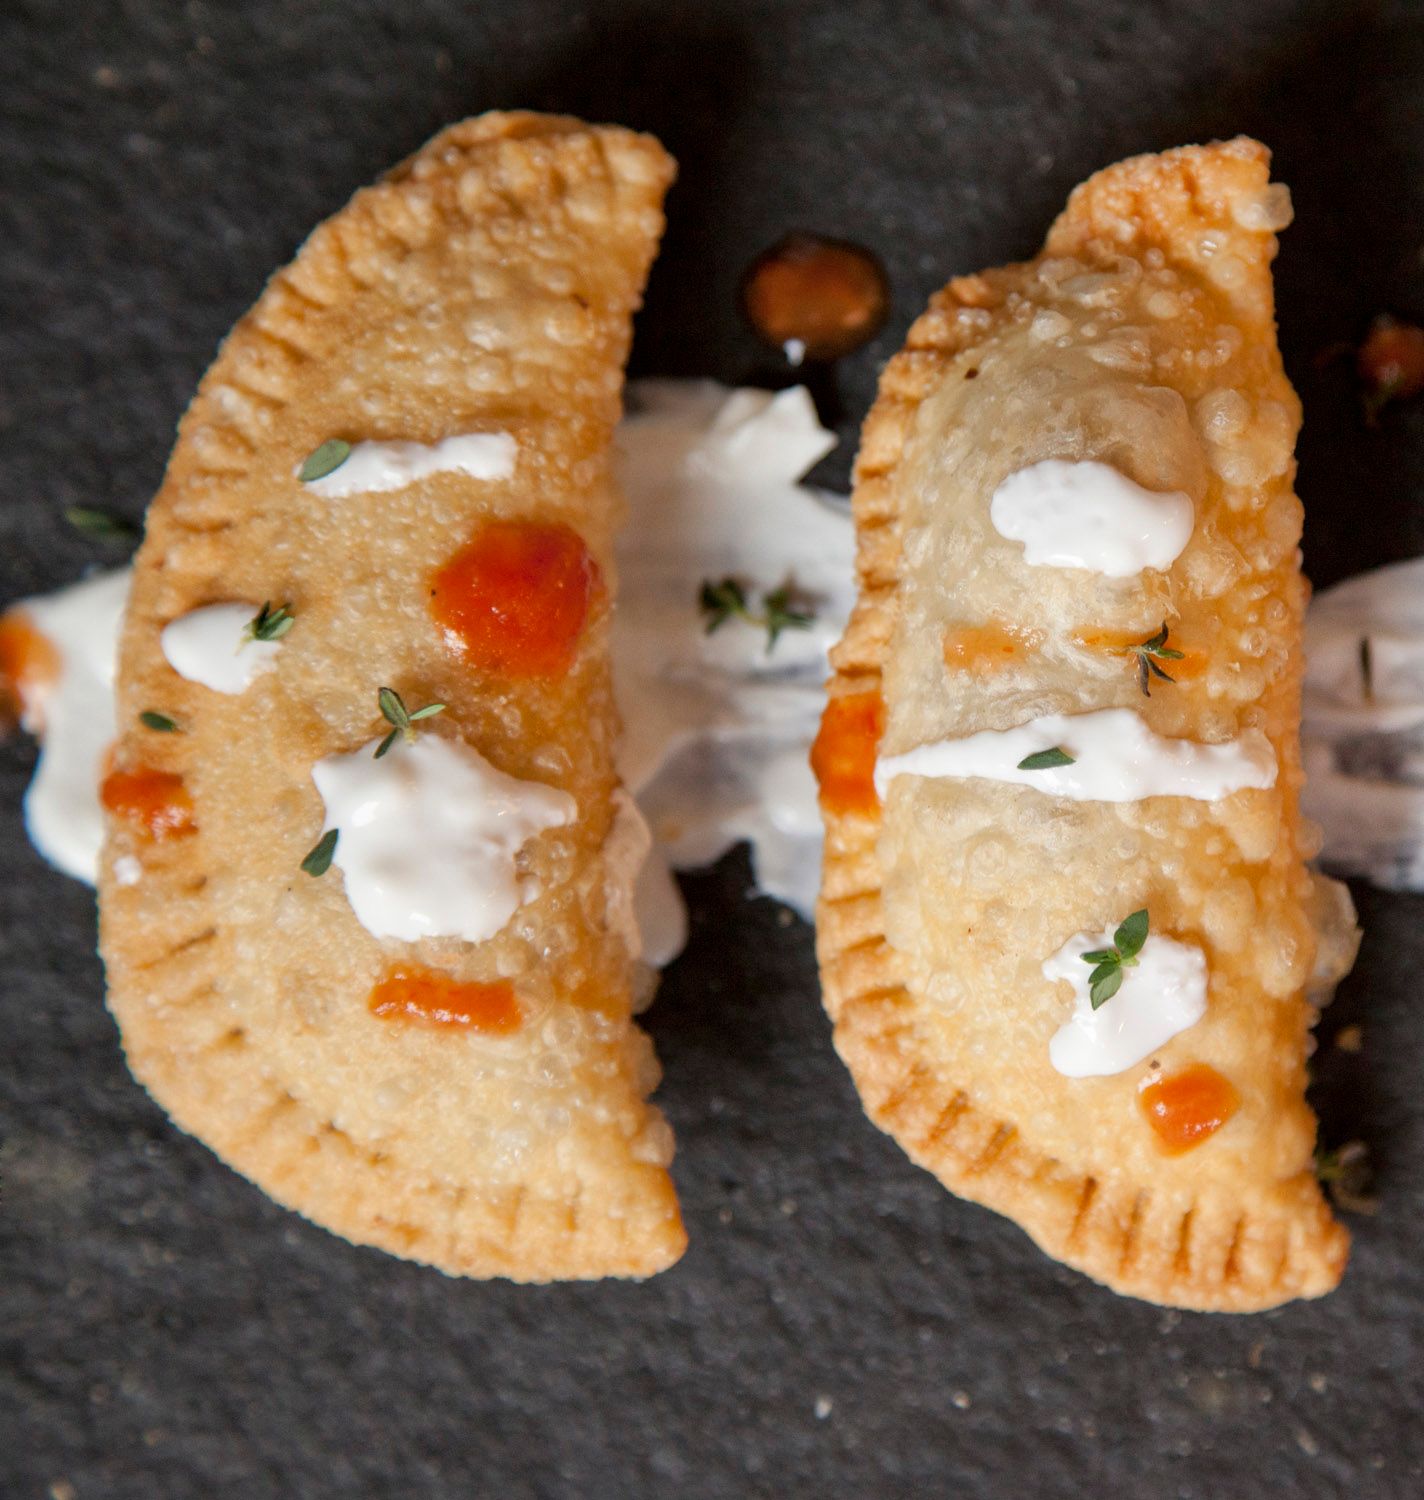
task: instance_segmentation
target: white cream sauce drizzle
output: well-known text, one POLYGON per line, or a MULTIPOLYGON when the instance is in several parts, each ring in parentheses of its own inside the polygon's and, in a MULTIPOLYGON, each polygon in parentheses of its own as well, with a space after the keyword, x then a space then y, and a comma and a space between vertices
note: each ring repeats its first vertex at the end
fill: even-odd
POLYGON ((1046 715, 1005 731, 982 731, 965 737, 940 740, 879 761, 875 779, 882 796, 894 777, 905 774, 936 778, 977 777, 1030 787, 1045 794, 1074 800, 1122 803, 1158 796, 1176 796, 1211 802, 1246 788, 1273 787, 1278 769, 1273 750, 1263 733, 1253 729, 1236 740, 1216 745, 1155 735, 1134 710, 1110 709, 1075 715, 1046 715), (1075 757, 1071 765, 1039 769, 1018 769, 1021 760, 1056 747, 1075 757))
POLYGON ((1167 570, 1188 544, 1195 524, 1192 498, 1180 491, 1155 492, 1144 488, 1112 466, 1096 461, 1075 462, 1052 459, 1035 463, 1008 476, 995 490, 990 500, 990 518, 996 530, 1007 539, 1024 543, 1024 559, 1029 565, 1088 570, 1113 578, 1132 577, 1149 568, 1167 570))
POLYGON ((95 884, 105 824, 98 794, 106 753, 116 734, 114 682, 118 640, 131 574, 125 569, 95 576, 45 596, 23 600, 17 607, 58 652, 61 667, 56 681, 38 691, 34 700, 26 703, 25 728, 43 735, 39 761, 23 801, 27 830, 37 849, 65 874, 95 884))
POLYGON ((512 435, 504 432, 482 432, 452 436, 432 444, 404 441, 363 441, 354 444, 348 457, 337 468, 321 478, 307 482, 305 488, 325 498, 343 498, 362 493, 395 491, 436 473, 457 472, 478 480, 488 481, 509 478, 514 471, 518 445, 512 435))
POLYGON ((282 640, 266 641, 253 639, 246 631, 260 607, 245 603, 219 603, 198 608, 170 622, 161 632, 160 645, 166 659, 178 675, 226 695, 241 695, 258 675, 272 667, 282 648, 282 640))
POLYGON ((453 936, 477 943, 497 935, 520 905, 538 896, 537 883, 517 871, 517 854, 540 832, 570 823, 578 812, 573 797, 560 789, 511 777, 497 770, 470 746, 427 731, 410 744, 399 739, 381 759, 374 758, 379 738, 351 753, 328 756, 314 764, 311 775, 327 809, 323 830, 339 830, 332 865, 343 873, 347 899, 361 924, 375 936, 414 941, 426 937, 453 936))
POLYGON ((1137 957, 1136 967, 1125 967, 1119 991, 1095 1011, 1091 1007, 1089 980, 1094 968, 1080 957, 1086 952, 1113 947, 1113 928, 1099 934, 1077 934, 1041 965, 1043 974, 1052 983, 1067 981, 1073 989, 1074 1007, 1069 1018, 1052 1037, 1049 1046, 1050 1062, 1059 1073, 1074 1078, 1114 1075, 1128 1069, 1203 1018, 1207 1002, 1207 965, 1201 949, 1163 936, 1149 935, 1137 957))
POLYGON ((620 592, 613 633, 614 679, 626 732, 619 764, 671 865, 684 869, 707 865, 741 840, 750 840, 756 885, 810 917, 819 878, 821 825, 807 759, 824 701, 828 648, 839 638, 854 599, 853 533, 845 507, 796 482, 835 445, 803 389, 731 391, 712 382, 658 381, 636 383, 630 390, 630 412, 619 432, 620 472, 631 514, 617 541, 620 592), (811 602, 816 618, 811 630, 784 632, 768 654, 766 631, 736 620, 707 636, 696 604, 699 582, 731 575, 757 594, 790 579, 811 602))

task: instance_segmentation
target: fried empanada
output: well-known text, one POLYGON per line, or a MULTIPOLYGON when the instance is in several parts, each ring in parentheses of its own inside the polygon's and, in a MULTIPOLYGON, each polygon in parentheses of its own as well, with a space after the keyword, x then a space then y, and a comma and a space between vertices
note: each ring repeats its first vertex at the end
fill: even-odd
POLYGON ((628 912, 634 862, 646 848, 612 766, 617 729, 607 651, 617 499, 609 463, 631 323, 660 234, 672 162, 652 138, 563 118, 498 113, 454 125, 318 229, 231 334, 188 411, 138 559, 118 671, 118 742, 103 793, 109 823, 99 885, 109 998, 132 1070, 176 1121, 278 1200, 345 1237, 460 1274, 529 1280, 650 1275, 677 1260, 686 1242, 668 1169, 672 1133, 647 1098, 659 1074, 649 1041, 629 1017, 650 988, 628 912))
POLYGON ((953 1191, 1010 1215, 1050 1254, 1123 1293, 1188 1308, 1246 1311, 1328 1291, 1342 1275, 1348 1236, 1329 1214, 1312 1167, 1315 1124, 1304 1098, 1316 906, 1300 816, 1301 508, 1292 488, 1299 409, 1276 350, 1270 264, 1290 212, 1286 189, 1269 184, 1267 150, 1242 139, 1123 161, 1078 188, 1035 261, 954 280, 932 302, 884 373, 855 470, 860 600, 835 657, 830 701, 815 752, 828 834, 817 933, 825 1003, 870 1117, 953 1191))

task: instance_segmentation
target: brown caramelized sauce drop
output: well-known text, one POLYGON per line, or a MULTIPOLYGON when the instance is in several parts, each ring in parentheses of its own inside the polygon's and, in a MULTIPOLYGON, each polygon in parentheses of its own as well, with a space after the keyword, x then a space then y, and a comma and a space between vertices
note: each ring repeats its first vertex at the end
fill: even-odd
POLYGON ((790 362, 833 360, 850 353, 875 336, 888 312, 888 283, 882 266, 871 253, 851 243, 794 232, 763 252, 748 269, 741 287, 741 302, 745 315, 760 339, 785 353, 790 362))

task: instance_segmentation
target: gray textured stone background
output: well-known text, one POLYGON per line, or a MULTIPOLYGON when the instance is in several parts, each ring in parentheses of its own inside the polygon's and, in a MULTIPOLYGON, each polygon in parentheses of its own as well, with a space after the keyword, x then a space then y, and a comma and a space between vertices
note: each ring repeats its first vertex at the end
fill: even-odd
MULTIPOLYGON (((345 1244, 279 1209, 170 1126, 126 1074, 102 1000, 90 894, 46 869, 25 843, 18 807, 33 751, 18 740, 0 748, 0 1110, 0 1492, 9 1497, 687 1496, 1404 1497, 1424 1493, 1420 1365, 1424 900, 1357 889, 1367 934, 1360 964, 1324 1023, 1315 1092, 1329 1142, 1363 1135, 1379 1160, 1380 1215, 1355 1222, 1356 1252, 1344 1288, 1323 1302, 1244 1320, 1175 1315, 1119 1300, 1043 1259, 1012 1225, 949 1197, 864 1121, 818 1009, 809 930, 749 893, 742 856, 687 882, 695 935, 652 1012, 692 1247, 681 1266, 648 1284, 531 1289, 462 1283, 345 1244), (1331 1050, 1329 1036, 1349 1021, 1365 1025, 1363 1055, 1331 1050)), ((825 229, 872 245, 891 269, 896 308, 881 339, 840 371, 847 444, 884 360, 927 295, 951 273, 1030 253, 1072 184, 1120 155, 1247 129, 1271 143, 1298 207, 1278 265, 1284 350, 1308 413, 1301 451, 1308 566, 1319 584, 1424 549, 1424 405, 1361 428, 1345 370, 1312 361, 1383 306, 1424 314, 1424 13, 1418 5, 1199 0, 718 3, 208 3, 6 0, 0 17, 0 599, 73 578, 102 555, 62 523, 66 504, 110 504, 136 516, 159 479, 175 420, 220 337, 314 222, 449 119, 499 104, 562 108, 657 130, 683 163, 635 354, 636 371, 748 378, 764 367, 732 305, 737 274, 752 254, 790 226, 825 229)), ((844 478, 848 446, 824 471, 844 478)))

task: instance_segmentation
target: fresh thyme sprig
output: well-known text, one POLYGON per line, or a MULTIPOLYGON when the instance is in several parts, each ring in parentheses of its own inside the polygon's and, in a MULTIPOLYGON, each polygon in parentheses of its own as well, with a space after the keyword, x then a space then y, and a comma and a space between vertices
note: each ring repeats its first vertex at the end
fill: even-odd
POLYGON ((295 618, 289 604, 285 603, 274 609, 268 600, 244 629, 243 641, 259 641, 270 642, 279 640, 294 626, 295 618))
POLYGON ((416 738, 415 723, 439 714, 447 709, 444 703, 431 703, 413 712, 408 710, 399 694, 389 687, 381 687, 378 692, 378 705, 382 715, 393 727, 383 740, 374 753, 374 758, 383 758, 398 737, 402 736, 410 743, 416 738))
POLYGON ((325 874, 332 863, 339 836, 339 830, 331 829, 324 834, 301 862, 300 868, 310 876, 319 877, 325 874))
POLYGON ((169 716, 151 710, 141 712, 139 716, 140 722, 147 728, 155 732, 168 733, 180 732, 177 723, 169 716))
POLYGON ((1326 1187, 1335 1206, 1343 1211, 1372 1214, 1378 1211, 1379 1203, 1371 1190, 1373 1176, 1367 1145, 1356 1139, 1332 1150, 1317 1148, 1315 1156, 1316 1177, 1326 1187))
POLYGON ((1174 679, 1157 663, 1161 660, 1183 660, 1184 652, 1166 646, 1169 632, 1165 620, 1159 631, 1144 641, 1126 646, 1113 648, 1113 654, 1136 656, 1140 687, 1143 694, 1150 697, 1150 678, 1154 676, 1169 683, 1175 683, 1174 679))
POLYGON ((1060 747, 1054 747, 1028 756, 1018 763, 1017 769, 1026 770, 1045 770, 1075 764, 1075 758, 1060 747))
POLYGON ((808 609, 795 607, 792 587, 789 581, 763 594, 759 611, 753 608, 745 587, 730 575, 719 582, 704 579, 699 592, 699 606, 704 618, 705 632, 711 635, 731 618, 739 618, 768 631, 767 654, 771 653, 781 633, 788 629, 807 629, 814 623, 815 615, 808 609))
POLYGON ((343 439, 328 439, 312 452, 303 463, 298 473, 299 480, 304 483, 310 483, 325 477, 343 465, 351 454, 352 445, 343 439))
POLYGON ((1095 966, 1089 978, 1091 1008, 1095 1011, 1113 997, 1121 987, 1125 968, 1137 966, 1139 954, 1147 938, 1149 926, 1148 909, 1140 909, 1125 919, 1114 932, 1112 948, 1086 952, 1080 955, 1082 961, 1095 966))
POLYGON ((111 511, 91 507, 75 506, 65 509, 64 516, 70 526, 84 535, 106 541, 136 541, 140 534, 140 529, 135 523, 111 511))

